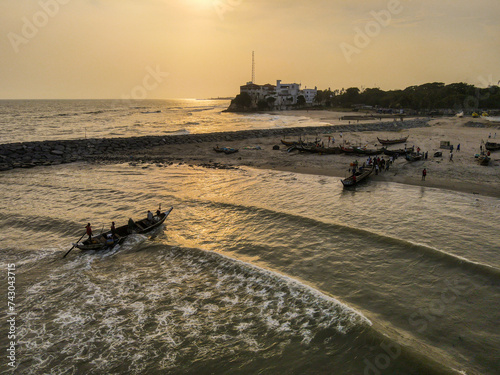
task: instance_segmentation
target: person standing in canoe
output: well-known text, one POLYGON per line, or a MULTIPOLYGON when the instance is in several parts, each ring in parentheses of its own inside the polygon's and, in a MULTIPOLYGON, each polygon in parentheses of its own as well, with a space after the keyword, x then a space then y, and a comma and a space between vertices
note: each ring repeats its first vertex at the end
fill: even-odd
POLYGON ((151 211, 149 210, 148 209, 147 215, 147 219, 152 223, 154 222, 154 217, 151 211))
POLYGON ((89 222, 86 227, 86 234, 89 236, 88 240, 91 241, 92 234, 92 230, 91 225, 89 222))
POLYGON ((111 233, 113 238, 117 238, 116 230, 115 226, 115 222, 112 222, 110 230, 111 230, 111 233))

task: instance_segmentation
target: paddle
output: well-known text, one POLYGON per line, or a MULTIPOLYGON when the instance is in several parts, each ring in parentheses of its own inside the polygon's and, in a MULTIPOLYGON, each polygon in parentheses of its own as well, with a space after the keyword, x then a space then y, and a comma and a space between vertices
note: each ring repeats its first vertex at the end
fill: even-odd
POLYGON ((63 257, 64 258, 69 254, 71 250, 75 247, 76 243, 78 243, 86 234, 86 232, 84 232, 84 233, 80 238, 68 251, 63 257))

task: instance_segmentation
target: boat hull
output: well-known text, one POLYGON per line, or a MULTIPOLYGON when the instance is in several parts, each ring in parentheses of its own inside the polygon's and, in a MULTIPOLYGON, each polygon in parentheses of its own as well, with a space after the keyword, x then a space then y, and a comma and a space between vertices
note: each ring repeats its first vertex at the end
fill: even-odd
POLYGON ((147 219, 142 219, 136 222, 130 219, 128 224, 116 228, 115 232, 116 236, 111 236, 111 239, 107 236, 112 235, 111 231, 108 231, 95 236, 90 240, 88 239, 78 243, 73 244, 75 247, 83 251, 98 251, 111 249, 119 244, 123 243, 128 236, 132 234, 144 234, 152 231, 162 225, 174 207, 172 207, 159 215, 154 216, 153 222, 151 222, 147 219))
POLYGON ((341 180, 342 183, 345 188, 355 186, 368 177, 373 171, 374 167, 370 166, 371 167, 366 167, 362 168, 362 170, 351 176, 343 180, 341 180))
POLYGON ((388 139, 381 139, 377 137, 378 140, 381 144, 386 145, 396 144, 401 143, 405 143, 407 140, 409 136, 406 136, 408 137, 397 139, 392 140, 388 139))
POLYGON ((485 146, 486 150, 491 151, 496 151, 500 150, 500 143, 488 142, 486 142, 485 146))

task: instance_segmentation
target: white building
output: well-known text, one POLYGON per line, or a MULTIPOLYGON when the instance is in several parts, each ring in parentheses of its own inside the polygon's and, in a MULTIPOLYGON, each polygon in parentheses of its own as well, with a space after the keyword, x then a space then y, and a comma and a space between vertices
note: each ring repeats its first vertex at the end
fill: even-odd
POLYGON ((304 96, 307 104, 313 104, 315 98, 317 94, 317 87, 313 88, 315 89, 307 89, 302 90, 302 93, 304 96))
POLYGON ((281 83, 281 80, 277 80, 276 86, 269 84, 263 85, 259 85, 249 82, 246 85, 240 86, 240 93, 248 93, 252 98, 255 104, 260 100, 265 100, 270 97, 274 97, 275 99, 273 109, 285 110, 296 104, 299 96, 303 95, 307 104, 312 105, 317 93, 317 88, 313 89, 306 89, 302 90, 300 89, 301 85, 296 83, 286 84, 281 83))
POLYGON ((260 85, 255 84, 252 82, 248 82, 246 85, 240 86, 240 94, 245 92, 249 94, 256 103, 260 100, 264 100, 270 96, 275 96, 276 91, 276 87, 270 84, 260 85))

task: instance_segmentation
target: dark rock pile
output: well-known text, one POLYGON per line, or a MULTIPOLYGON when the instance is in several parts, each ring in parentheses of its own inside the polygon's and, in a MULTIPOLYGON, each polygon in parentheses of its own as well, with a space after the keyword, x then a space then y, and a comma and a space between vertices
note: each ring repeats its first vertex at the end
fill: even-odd
POLYGON ((151 136, 124 138, 87 139, 29 142, 0 144, 0 171, 16 168, 29 168, 37 166, 46 166, 85 160, 91 160, 97 156, 101 157, 108 156, 112 158, 113 154, 136 150, 142 150, 157 146, 169 144, 181 144, 210 142, 214 143, 273 136, 289 136, 307 134, 313 134, 317 132, 338 132, 383 131, 397 131, 411 128, 428 126, 426 119, 416 119, 402 122, 383 122, 334 126, 301 127, 238 131, 213 133, 164 136, 151 136))

